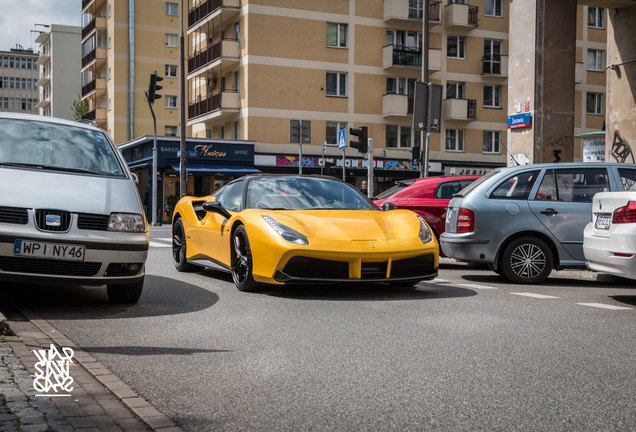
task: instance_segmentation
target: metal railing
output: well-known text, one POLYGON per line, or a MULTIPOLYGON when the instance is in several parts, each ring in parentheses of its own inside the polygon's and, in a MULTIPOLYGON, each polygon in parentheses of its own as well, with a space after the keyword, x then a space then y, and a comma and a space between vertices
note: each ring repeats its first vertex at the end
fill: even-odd
POLYGON ((89 4, 93 1, 95 0, 82 0, 82 9, 85 9, 88 4, 89 4))
POLYGON ((478 24, 478 7, 476 6, 471 6, 469 7, 468 20, 468 24, 471 25, 477 26, 478 24))
POLYGON ((206 0, 201 3, 193 8, 190 9, 188 13, 188 27, 190 27, 223 5, 223 0, 206 0))
POLYGON ((477 103, 476 99, 468 99, 467 102, 467 119, 475 119, 476 117, 476 109, 477 103))
POLYGON ((417 49, 407 48, 393 45, 392 64, 398 66, 422 66, 422 49, 417 49))
POLYGON ((91 92, 91 91, 95 90, 96 86, 96 79, 93 79, 92 81, 82 87, 81 95, 84 96, 91 92))
POLYGON ((221 93, 217 93, 208 95, 205 99, 189 104, 188 109, 188 114, 189 118, 194 118, 219 109, 221 108, 222 97, 221 93))
POLYGON ((95 29, 96 25, 96 18, 93 18, 81 31, 81 38, 84 39, 89 33, 95 29))
POLYGON ((193 56, 188 59, 188 71, 191 72, 195 71, 195 70, 208 64, 221 57, 222 53, 222 40, 216 40, 207 46, 203 51, 199 52, 195 52, 193 56))
POLYGON ((82 58, 82 67, 86 66, 89 63, 94 60, 95 60, 96 56, 96 49, 93 49, 92 51, 82 58))
POLYGON ((96 111, 94 108, 92 111, 88 111, 88 112, 82 115, 82 120, 95 120, 96 116, 96 111))

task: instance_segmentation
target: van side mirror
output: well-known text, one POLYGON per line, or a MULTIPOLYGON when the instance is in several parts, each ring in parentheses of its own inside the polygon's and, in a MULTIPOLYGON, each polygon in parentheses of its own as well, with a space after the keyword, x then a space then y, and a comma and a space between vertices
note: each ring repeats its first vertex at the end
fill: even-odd
POLYGON ((217 213, 221 215, 227 219, 231 218, 232 215, 226 210, 220 202, 216 201, 211 201, 207 202, 205 202, 202 206, 205 211, 209 212, 213 212, 217 213))
POLYGON ((398 209, 398 207, 395 203, 389 202, 384 202, 382 206, 383 211, 389 211, 398 209))

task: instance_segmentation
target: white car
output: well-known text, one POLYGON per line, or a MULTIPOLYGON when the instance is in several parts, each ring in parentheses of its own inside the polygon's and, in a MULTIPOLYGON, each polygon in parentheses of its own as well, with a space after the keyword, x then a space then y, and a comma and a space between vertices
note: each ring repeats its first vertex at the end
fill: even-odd
POLYGON ((625 278, 636 279, 636 190, 621 192, 607 192, 597 193, 593 199, 592 221, 585 227, 583 248, 588 268, 594 271, 607 273, 625 278))

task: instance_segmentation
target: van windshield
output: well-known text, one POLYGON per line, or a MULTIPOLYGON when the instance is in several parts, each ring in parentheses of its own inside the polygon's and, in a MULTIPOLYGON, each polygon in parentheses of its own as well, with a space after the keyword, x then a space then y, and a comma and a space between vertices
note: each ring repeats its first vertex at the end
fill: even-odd
POLYGON ((464 197, 470 192, 480 185, 482 183, 488 179, 500 173, 500 169, 496 169, 483 176, 471 183, 453 196, 464 197))
POLYGON ((124 172, 113 149, 104 134, 98 131, 66 125, 30 120, 8 119, 0 119, 0 166, 28 167, 68 172, 74 172, 113 176, 123 176, 124 172))

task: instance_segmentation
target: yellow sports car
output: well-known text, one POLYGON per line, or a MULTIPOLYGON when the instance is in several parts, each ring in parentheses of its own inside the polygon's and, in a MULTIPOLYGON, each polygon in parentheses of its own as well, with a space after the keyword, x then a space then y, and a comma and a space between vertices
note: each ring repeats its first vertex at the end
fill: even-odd
POLYGON ((350 185, 331 177, 290 175, 249 175, 227 184, 211 197, 183 197, 176 205, 173 216, 173 255, 175 267, 180 271, 187 271, 201 265, 231 272, 235 284, 241 291, 254 291, 260 283, 281 285, 290 282, 386 282, 396 285, 411 285, 437 276, 439 245, 426 222, 419 216, 408 210, 383 211, 350 185))

